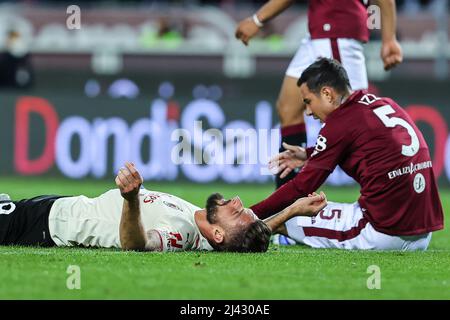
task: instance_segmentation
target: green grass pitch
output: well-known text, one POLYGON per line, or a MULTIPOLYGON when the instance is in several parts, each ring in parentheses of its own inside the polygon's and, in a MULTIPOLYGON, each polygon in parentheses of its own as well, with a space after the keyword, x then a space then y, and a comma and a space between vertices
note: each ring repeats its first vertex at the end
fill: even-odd
MULTIPOLYGON (((435 233, 428 252, 366 252, 312 249, 302 246, 271 246, 265 254, 235 254, 210 252, 150 253, 124 252, 106 249, 0 247, 0 299, 320 299, 450 299, 450 235, 449 231, 450 207, 450 190, 441 190, 441 196, 446 214, 446 229, 435 233), (67 289, 67 281, 70 275, 66 272, 69 265, 80 266, 81 289, 67 289), (367 268, 372 265, 379 266, 381 273, 381 289, 368 290, 367 281, 371 275, 367 268)), ((95 196, 115 186, 112 181, 75 181, 51 179, 21 178, 1 178, 0 183, 0 193, 8 193, 15 199, 44 194, 84 195, 95 196)), ((158 183, 146 182, 146 189, 169 192, 202 206, 208 194, 216 190, 228 197, 238 194, 247 206, 271 193, 273 185, 200 185, 173 183, 158 183)), ((357 188, 328 188, 323 188, 331 201, 352 202, 358 198, 357 188)))

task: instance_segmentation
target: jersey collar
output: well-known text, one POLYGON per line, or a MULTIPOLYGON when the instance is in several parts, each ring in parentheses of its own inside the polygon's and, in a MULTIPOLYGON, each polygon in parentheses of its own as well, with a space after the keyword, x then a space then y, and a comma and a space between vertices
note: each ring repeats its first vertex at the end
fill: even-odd
POLYGON ((356 90, 337 108, 327 116, 327 121, 325 121, 325 123, 331 118, 337 115, 338 114, 345 108, 356 100, 360 98, 360 96, 366 93, 366 90, 356 90))

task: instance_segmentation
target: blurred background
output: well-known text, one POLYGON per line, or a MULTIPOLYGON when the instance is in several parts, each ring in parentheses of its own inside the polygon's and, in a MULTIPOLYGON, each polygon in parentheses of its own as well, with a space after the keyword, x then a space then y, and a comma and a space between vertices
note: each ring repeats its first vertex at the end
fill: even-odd
MULTIPOLYGON (((181 180, 202 183, 221 181, 228 183, 271 183, 273 177, 260 173, 269 154, 258 157, 258 163, 240 165, 237 160, 245 156, 236 147, 237 141, 225 146, 232 151, 236 164, 221 165, 203 163, 179 164, 172 162, 173 147, 181 141, 171 135, 178 127, 193 133, 195 120, 203 121, 202 131, 215 127, 223 132, 229 129, 271 129, 279 126, 275 103, 286 68, 303 38, 307 35, 307 1, 298 1, 278 17, 271 21, 247 47, 235 39, 234 34, 238 21, 254 13, 265 1, 204 1, 198 0, 148 1, 76 1, 75 8, 73 2, 55 1, 0 1, 0 176, 54 176, 78 179, 83 178, 110 179, 125 160, 135 161, 147 181, 168 181, 181 180)), ((397 0, 398 18, 398 37, 404 52, 404 62, 393 71, 385 72, 380 57, 380 33, 376 30, 371 31, 371 41, 365 45, 366 62, 372 93, 391 97, 406 108, 425 136, 430 146, 436 174, 442 187, 450 185, 450 82, 449 5, 446 0, 397 0)), ((246 152, 261 154, 261 150, 273 137, 259 137, 246 152)), ((351 180, 338 170, 327 181, 332 185, 352 184, 351 180)), ((203 141, 189 141, 185 147, 194 157, 206 147, 203 141)))

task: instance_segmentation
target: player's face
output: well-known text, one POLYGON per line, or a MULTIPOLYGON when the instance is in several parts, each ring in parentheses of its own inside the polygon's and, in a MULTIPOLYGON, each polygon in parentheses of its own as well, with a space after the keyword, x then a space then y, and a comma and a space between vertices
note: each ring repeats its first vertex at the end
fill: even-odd
POLYGON ((251 223, 258 219, 251 209, 245 208, 242 202, 238 196, 228 200, 222 200, 218 207, 217 212, 218 221, 225 224, 234 226, 235 225, 246 225, 251 223))
POLYGON ((325 121, 327 114, 327 110, 330 109, 331 104, 329 102, 322 94, 318 95, 310 91, 306 83, 303 83, 300 88, 301 95, 306 108, 306 113, 308 116, 312 116, 316 119, 320 119, 322 122, 325 121))

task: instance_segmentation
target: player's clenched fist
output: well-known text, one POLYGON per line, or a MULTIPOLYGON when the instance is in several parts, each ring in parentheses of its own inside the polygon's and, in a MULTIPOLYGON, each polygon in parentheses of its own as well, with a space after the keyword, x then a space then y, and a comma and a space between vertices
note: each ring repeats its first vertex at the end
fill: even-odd
POLYGON ((246 45, 248 45, 249 40, 254 36, 256 35, 259 30, 259 28, 254 22, 251 17, 246 19, 242 20, 239 24, 235 32, 235 37, 240 40, 246 45))
POLYGON ((140 187, 143 182, 143 180, 140 174, 135 167, 133 163, 126 162, 124 167, 120 169, 117 176, 115 180, 116 184, 120 190, 122 197, 129 201, 136 197, 139 192, 140 187))
POLYGON ((403 56, 402 49, 399 43, 395 39, 393 40, 387 41, 383 41, 381 51, 381 57, 383 61, 385 70, 389 70, 399 64, 403 61, 403 56))

